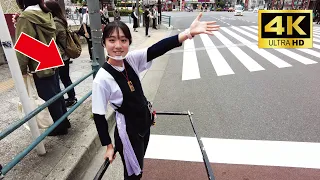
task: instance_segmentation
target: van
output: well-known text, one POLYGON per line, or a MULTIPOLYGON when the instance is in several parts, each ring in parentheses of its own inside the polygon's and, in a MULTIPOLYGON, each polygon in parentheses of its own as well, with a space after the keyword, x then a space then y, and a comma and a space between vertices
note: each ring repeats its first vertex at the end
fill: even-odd
POLYGON ((234 15, 236 16, 240 15, 238 16, 243 16, 243 7, 240 5, 236 5, 235 8, 234 15))

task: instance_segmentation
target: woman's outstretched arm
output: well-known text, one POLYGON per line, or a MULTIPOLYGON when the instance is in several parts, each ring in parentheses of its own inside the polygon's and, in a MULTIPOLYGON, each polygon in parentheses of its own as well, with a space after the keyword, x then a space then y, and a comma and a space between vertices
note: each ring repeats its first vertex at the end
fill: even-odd
POLYGON ((190 26, 190 28, 185 30, 185 31, 178 34, 164 39, 160 41, 148 48, 147 53, 147 60, 148 62, 156 58, 177 47, 181 46, 183 42, 189 38, 190 39, 191 39, 196 35, 200 34, 204 34, 213 35, 212 31, 216 31, 219 30, 219 25, 215 25, 216 21, 202 21, 201 23, 200 18, 202 17, 202 13, 200 13, 192 23, 190 26))

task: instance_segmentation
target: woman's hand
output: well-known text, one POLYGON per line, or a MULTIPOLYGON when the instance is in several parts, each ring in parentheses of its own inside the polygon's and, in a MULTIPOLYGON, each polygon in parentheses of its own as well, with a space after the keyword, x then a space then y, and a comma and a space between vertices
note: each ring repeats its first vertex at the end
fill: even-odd
POLYGON ((16 14, 12 15, 12 21, 14 25, 17 23, 17 20, 20 15, 19 13, 14 13, 16 14))
POLYGON ((85 36, 86 38, 90 38, 90 37, 88 32, 85 32, 85 36))
POLYGON ((106 160, 108 157, 110 164, 111 164, 116 157, 116 155, 114 153, 114 149, 112 144, 111 144, 107 146, 106 155, 105 153, 104 159, 106 160))
POLYGON ((201 23, 200 18, 202 17, 202 13, 200 13, 192 23, 190 26, 190 34, 193 36, 204 33, 209 35, 213 35, 212 31, 218 31, 220 27, 219 25, 213 25, 217 22, 215 21, 202 21, 201 23))

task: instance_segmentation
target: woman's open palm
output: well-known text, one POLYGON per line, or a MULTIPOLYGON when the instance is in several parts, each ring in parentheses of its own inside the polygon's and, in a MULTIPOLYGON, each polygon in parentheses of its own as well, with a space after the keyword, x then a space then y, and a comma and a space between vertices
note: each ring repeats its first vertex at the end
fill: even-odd
POLYGON ((220 27, 219 25, 215 25, 216 21, 200 21, 201 17, 202 17, 202 13, 200 13, 192 23, 190 27, 190 32, 192 36, 205 33, 206 34, 213 35, 212 31, 218 31, 220 27))

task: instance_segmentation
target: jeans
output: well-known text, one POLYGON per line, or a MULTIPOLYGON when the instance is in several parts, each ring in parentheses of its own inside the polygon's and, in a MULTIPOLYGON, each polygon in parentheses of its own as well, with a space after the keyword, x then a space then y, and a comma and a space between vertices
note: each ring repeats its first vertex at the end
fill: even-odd
MULTIPOLYGON (((66 88, 72 84, 72 82, 70 78, 69 66, 70 60, 69 58, 68 60, 64 61, 65 66, 60 66, 59 69, 59 73, 60 79, 62 82, 65 88, 66 88)), ((74 100, 75 98, 75 91, 73 87, 71 90, 67 92, 68 96, 68 100, 74 100)))
MULTIPOLYGON (((56 95, 61 92, 61 91, 59 83, 58 69, 55 74, 51 76, 42 78, 39 78, 35 73, 33 76, 36 87, 39 97, 45 101, 47 101, 56 95)), ((51 116, 54 122, 55 122, 67 112, 67 110, 63 96, 62 96, 50 105, 48 107, 51 116)), ((59 130, 67 128, 70 123, 67 118, 58 126, 57 126, 56 130, 60 131, 59 130)))

